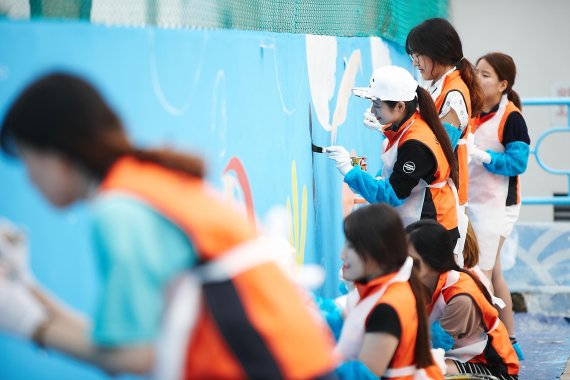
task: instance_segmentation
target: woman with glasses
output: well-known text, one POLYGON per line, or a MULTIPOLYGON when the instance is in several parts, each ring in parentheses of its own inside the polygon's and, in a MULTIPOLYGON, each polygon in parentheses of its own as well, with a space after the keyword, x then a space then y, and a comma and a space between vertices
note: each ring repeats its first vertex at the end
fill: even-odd
POLYGON ((483 104, 483 95, 472 64, 463 55, 462 44, 458 34, 454 28, 446 19, 434 18, 427 20, 413 28, 408 35, 406 41, 406 50, 412 59, 413 63, 426 83, 426 89, 430 94, 435 103, 438 114, 449 136, 457 157, 459 172, 459 179, 457 185, 460 206, 458 215, 459 227, 461 237, 455 249, 455 253, 457 261, 462 267, 462 254, 468 219, 465 215, 465 207, 467 203, 468 185, 468 158, 466 141, 468 134, 468 123, 470 118, 479 113, 483 104))

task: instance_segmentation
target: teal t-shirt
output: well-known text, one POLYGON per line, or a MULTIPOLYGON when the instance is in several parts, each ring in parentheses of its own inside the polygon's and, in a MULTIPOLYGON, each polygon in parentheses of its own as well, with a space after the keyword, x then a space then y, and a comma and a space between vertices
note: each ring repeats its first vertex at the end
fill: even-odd
POLYGON ((180 229, 148 205, 141 201, 124 194, 99 196, 93 203, 94 221, 93 235, 96 257, 101 277, 102 285, 98 309, 94 321, 92 336, 94 343, 99 346, 111 346, 142 344, 152 342, 157 334, 163 309, 165 290, 172 279, 185 270, 193 266, 197 259, 192 243, 180 229))

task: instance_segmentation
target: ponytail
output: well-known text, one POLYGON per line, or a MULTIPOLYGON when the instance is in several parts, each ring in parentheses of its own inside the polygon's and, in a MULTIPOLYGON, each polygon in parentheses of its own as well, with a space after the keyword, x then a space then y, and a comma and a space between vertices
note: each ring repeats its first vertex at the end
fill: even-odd
POLYGON ((460 73, 462 79, 468 88, 471 102, 471 117, 475 117, 482 109, 484 105, 484 94, 478 82, 474 67, 464 56, 461 40, 456 30, 448 20, 441 18, 432 18, 425 21, 413 28, 409 33, 406 39, 405 47, 408 54, 414 53, 424 55, 445 66, 456 66, 460 73))
POLYGON ((522 104, 519 95, 515 91, 511 89, 508 94, 507 98, 511 101, 512 101, 515 106, 520 110, 522 111, 522 104))
POLYGON ((488 302, 493 305, 492 297, 487 289, 482 283, 477 276, 470 271, 459 267, 456 262, 453 251, 454 246, 449 233, 442 225, 431 219, 422 219, 407 226, 406 230, 410 242, 426 264, 436 272, 440 274, 453 270, 467 274, 472 278, 485 297, 488 302))
POLYGON ((442 124, 434 104, 433 100, 428 92, 424 89, 418 86, 416 91, 418 100, 419 112, 422 118, 433 132, 435 135, 437 140, 442 148, 450 168, 450 177, 456 185, 458 182, 458 166, 456 158, 452 148, 450 140, 442 124))
POLYGON ((463 253, 464 261, 464 266, 467 268, 471 268, 478 264, 479 258, 479 248, 475 233, 473 228, 471 222, 468 222, 468 224, 465 242, 463 253))
POLYGON ((478 115, 482 111, 484 104, 484 94, 479 82, 474 68, 470 61, 463 57, 456 65, 456 66, 460 73, 461 78, 464 82, 469 90, 469 94, 471 103, 471 116, 472 118, 478 115))
POLYGON ((174 151, 166 148, 160 149, 151 149, 145 150, 136 148, 132 150, 132 156, 141 161, 151 162, 160 166, 186 174, 193 177, 203 178, 205 174, 204 162, 200 157, 195 156, 174 151))
POLYGON ((418 323, 414 354, 416 364, 416 368, 425 368, 434 364, 431 352, 431 347, 429 337, 429 329, 428 320, 426 314, 426 306, 427 290, 424 285, 420 281, 415 268, 412 271, 409 282, 416 301, 416 311, 418 318, 418 323))

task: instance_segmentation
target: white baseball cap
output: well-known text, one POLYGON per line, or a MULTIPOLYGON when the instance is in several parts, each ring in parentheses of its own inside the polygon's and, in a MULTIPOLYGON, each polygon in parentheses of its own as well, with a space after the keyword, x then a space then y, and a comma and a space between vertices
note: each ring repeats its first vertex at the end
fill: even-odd
POLYGON ((408 71, 403 68, 396 66, 383 66, 374 71, 370 80, 368 87, 359 87, 352 89, 354 95, 372 100, 393 101, 408 101, 413 100, 416 96, 416 91, 418 87, 418 83, 408 71))

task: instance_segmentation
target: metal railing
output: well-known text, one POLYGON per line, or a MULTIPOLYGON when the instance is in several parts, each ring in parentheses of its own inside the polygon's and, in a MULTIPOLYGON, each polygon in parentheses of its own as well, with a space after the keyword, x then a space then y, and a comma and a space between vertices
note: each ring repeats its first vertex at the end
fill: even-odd
MULTIPOLYGON (((568 113, 568 122, 566 127, 557 127, 551 128, 541 133, 533 147, 531 147, 530 152, 535 158, 539 166, 548 173, 555 175, 563 175, 567 176, 568 184, 568 189, 567 193, 570 194, 570 170, 560 170, 551 168, 544 163, 540 157, 539 152, 539 148, 545 138, 550 135, 558 133, 570 133, 570 98, 530 98, 526 99, 522 99, 522 106, 557 106, 562 105, 567 107, 568 113)), ((570 196, 554 196, 550 197, 522 197, 522 205, 570 205, 570 196)))

